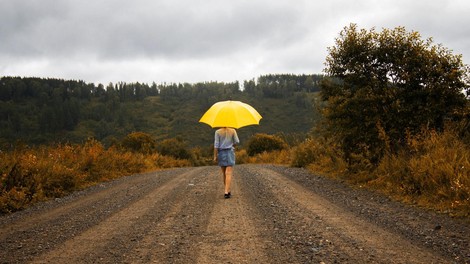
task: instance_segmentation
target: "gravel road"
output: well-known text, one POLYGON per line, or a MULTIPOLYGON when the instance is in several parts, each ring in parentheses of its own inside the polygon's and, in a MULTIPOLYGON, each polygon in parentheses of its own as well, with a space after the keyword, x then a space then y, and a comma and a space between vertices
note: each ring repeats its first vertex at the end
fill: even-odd
POLYGON ((172 169, 124 177, 112 182, 104 183, 66 197, 43 203, 23 211, 0 217, 0 263, 470 263, 470 219, 457 219, 415 207, 400 204, 378 194, 352 188, 342 183, 314 175, 305 170, 280 166, 247 164, 236 166, 232 186, 232 198, 224 200, 222 181, 218 166, 172 169))

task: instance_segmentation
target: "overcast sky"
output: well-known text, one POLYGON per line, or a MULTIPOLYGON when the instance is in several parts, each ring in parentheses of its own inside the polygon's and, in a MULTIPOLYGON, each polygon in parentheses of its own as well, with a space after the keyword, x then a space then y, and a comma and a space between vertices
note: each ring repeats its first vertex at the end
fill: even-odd
POLYGON ((356 23, 359 28, 371 29, 394 28, 402 25, 409 31, 418 31, 424 39, 430 37, 456 54, 463 54, 463 62, 470 65, 470 0, 331 0, 325 1, 303 0, 97 0, 90 1, 75 0, 0 0, 0 76, 45 77, 81 80, 88 82, 107 84, 111 82, 189 82, 218 81, 227 82, 248 80, 270 73, 286 73, 301 74, 322 73, 328 46, 332 46, 340 31, 351 23, 356 23))

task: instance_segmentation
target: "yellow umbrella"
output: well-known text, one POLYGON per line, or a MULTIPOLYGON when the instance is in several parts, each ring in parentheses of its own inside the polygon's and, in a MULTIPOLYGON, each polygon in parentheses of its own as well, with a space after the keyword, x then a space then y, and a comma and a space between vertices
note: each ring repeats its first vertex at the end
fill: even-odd
POLYGON ((232 101, 224 101, 218 102, 211 106, 201 118, 199 122, 205 123, 209 125, 213 128, 218 127, 230 127, 238 129, 238 128, 250 125, 258 125, 260 120, 262 117, 253 107, 245 103, 238 101, 232 101))

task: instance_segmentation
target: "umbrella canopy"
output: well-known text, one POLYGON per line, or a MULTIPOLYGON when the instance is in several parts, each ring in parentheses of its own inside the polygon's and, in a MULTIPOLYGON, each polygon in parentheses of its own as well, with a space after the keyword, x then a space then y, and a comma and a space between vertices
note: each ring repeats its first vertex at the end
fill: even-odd
POLYGON ((238 101, 232 101, 224 101, 218 102, 211 106, 201 118, 199 122, 205 123, 209 125, 213 128, 218 127, 230 127, 238 129, 238 128, 250 125, 258 125, 260 120, 262 117, 253 107, 245 103, 238 101))

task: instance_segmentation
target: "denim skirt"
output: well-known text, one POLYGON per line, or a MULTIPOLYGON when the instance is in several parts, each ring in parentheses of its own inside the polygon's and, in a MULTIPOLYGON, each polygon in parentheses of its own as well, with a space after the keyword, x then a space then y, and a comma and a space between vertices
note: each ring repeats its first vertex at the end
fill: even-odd
POLYGON ((218 152, 218 165, 221 166, 225 167, 226 166, 234 166, 235 164, 235 153, 233 149, 233 148, 229 149, 219 149, 218 152))

